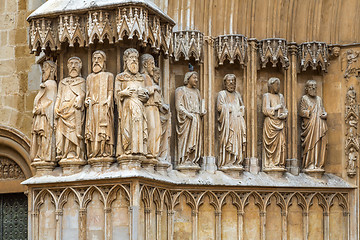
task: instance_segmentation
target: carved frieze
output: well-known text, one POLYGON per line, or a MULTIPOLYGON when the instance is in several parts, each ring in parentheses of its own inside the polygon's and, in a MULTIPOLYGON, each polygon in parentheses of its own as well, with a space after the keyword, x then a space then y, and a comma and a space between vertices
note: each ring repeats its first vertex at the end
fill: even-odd
POLYGON ((269 39, 265 39, 260 41, 259 44, 259 49, 260 61, 262 68, 265 68, 267 63, 270 62, 272 63, 272 67, 276 67, 277 63, 280 62, 282 67, 286 69, 289 67, 289 60, 287 54, 287 41, 284 39, 273 38, 269 39))
POLYGON ((198 31, 179 31, 173 33, 174 41, 173 39, 174 48, 173 46, 174 51, 174 55, 175 61, 179 61, 179 60, 182 55, 185 59, 189 61, 190 57, 194 57, 197 62, 202 61, 203 49, 203 33, 202 33, 198 31))
POLYGON ((341 65, 341 70, 344 71, 344 77, 347 81, 350 77, 354 76, 358 76, 360 69, 360 65, 358 59, 360 53, 359 51, 355 51, 352 49, 350 49, 343 53, 341 65))
POLYGON ((25 176, 19 165, 15 162, 14 161, 4 157, 3 157, 1 158, 0 159, 0 178, 1 180, 16 179, 25 179, 25 176))
POLYGON ((327 44, 322 42, 304 42, 306 43, 302 43, 299 47, 299 53, 301 70, 304 71, 310 66, 313 70, 315 70, 319 67, 322 71, 327 72, 327 68, 329 64, 328 59, 329 59, 329 55, 328 48, 327 44))
POLYGON ((60 48, 60 43, 68 42, 71 48, 77 41, 80 47, 87 46, 97 40, 101 43, 106 39, 112 44, 123 40, 125 36, 130 39, 137 38, 144 45, 149 44, 156 51, 163 50, 166 55, 172 54, 172 31, 173 23, 167 19, 165 20, 142 6, 131 5, 118 7, 113 10, 95 10, 89 11, 85 14, 82 12, 78 14, 74 13, 70 14, 63 14, 53 18, 34 18, 30 19, 30 47, 32 52, 38 52, 43 51, 49 46, 52 52, 60 48))
POLYGON ((356 175, 356 171, 357 161, 359 157, 358 151, 359 151, 359 139, 357 127, 358 127, 359 115, 359 107, 356 98, 356 93, 352 85, 347 91, 345 104, 346 105, 345 112, 345 121, 347 128, 345 144, 345 152, 347 160, 347 173, 350 178, 356 175))
POLYGON ((41 19, 37 19, 32 21, 30 25, 30 48, 33 53, 38 50, 39 47, 43 52, 48 46, 53 52, 56 49, 57 45, 56 38, 56 34, 54 26, 54 21, 48 19, 42 18, 41 19))
POLYGON ((226 59, 229 60, 230 64, 234 64, 235 60, 237 59, 240 63, 242 66, 246 65, 247 40, 248 39, 244 36, 240 34, 233 34, 229 35, 222 35, 217 37, 215 43, 216 54, 218 62, 219 65, 223 65, 223 64, 226 59))

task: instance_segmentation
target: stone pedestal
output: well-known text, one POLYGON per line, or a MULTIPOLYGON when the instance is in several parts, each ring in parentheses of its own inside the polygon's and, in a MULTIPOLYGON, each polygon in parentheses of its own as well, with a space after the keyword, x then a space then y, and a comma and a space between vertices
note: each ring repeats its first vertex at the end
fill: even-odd
POLYGON ((64 176, 65 175, 68 175, 78 173, 82 168, 82 166, 86 165, 86 161, 78 158, 69 158, 71 159, 65 158, 67 159, 62 159, 59 161, 59 165, 62 167, 64 176))
POLYGON ((228 175, 235 178, 239 178, 241 173, 245 170, 244 169, 243 166, 236 166, 232 165, 234 166, 224 166, 218 169, 221 171, 222 171, 228 175))
POLYGON ((217 169, 216 162, 216 158, 212 156, 206 156, 208 157, 203 157, 202 161, 201 170, 204 171, 211 173, 215 173, 215 172, 217 169))
POLYGON ((249 172, 254 174, 258 174, 260 172, 260 168, 259 159, 254 157, 251 157, 249 160, 249 172))
POLYGON ((286 159, 286 168, 287 172, 288 172, 292 174, 298 176, 300 172, 299 163, 298 159, 286 159))
POLYGON ((316 168, 318 169, 303 169, 302 172, 310 176, 311 177, 316 178, 320 179, 318 178, 322 178, 322 177, 325 172, 325 171, 326 170, 322 169, 316 168))
POLYGON ((38 160, 37 162, 36 158, 33 163, 30 165, 36 169, 36 175, 41 176, 50 174, 54 168, 55 168, 56 164, 55 162, 46 161, 42 161, 38 160))
POLYGON ((176 169, 181 172, 189 176, 190 177, 194 177, 199 171, 201 169, 200 166, 199 166, 195 164, 191 165, 183 165, 177 166, 177 168, 176 169))
POLYGON ((166 175, 169 167, 171 167, 171 164, 167 162, 163 162, 159 161, 155 166, 155 170, 159 173, 163 175, 166 175))
POLYGON ((119 164, 119 168, 122 170, 131 170, 135 169, 137 170, 141 169, 141 163, 146 160, 146 157, 142 155, 123 155, 119 157, 118 156, 117 160, 119 164))
POLYGON ((286 171, 286 169, 285 168, 275 167, 276 168, 271 168, 263 169, 264 172, 273 177, 280 178, 281 178, 286 171))
POLYGON ((158 160, 154 157, 146 157, 142 162, 141 164, 143 168, 150 172, 154 172, 155 166, 158 162, 158 160))
POLYGON ((109 168, 112 163, 114 162, 114 158, 112 157, 98 157, 96 158, 92 158, 88 159, 88 163, 94 168, 98 169, 100 171, 104 170, 109 168))

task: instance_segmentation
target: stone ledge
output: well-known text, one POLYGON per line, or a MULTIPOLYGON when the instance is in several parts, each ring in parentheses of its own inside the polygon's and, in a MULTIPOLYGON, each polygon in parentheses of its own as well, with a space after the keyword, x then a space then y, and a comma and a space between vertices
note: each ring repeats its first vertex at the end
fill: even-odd
POLYGON ((186 175, 176 170, 167 171, 169 172, 166 176, 156 172, 149 172, 143 169, 139 170, 119 170, 118 164, 114 163, 109 169, 99 172, 87 165, 79 173, 67 176, 63 175, 59 167, 54 170, 51 175, 36 177, 38 176, 33 177, 22 182, 25 185, 33 185, 59 183, 67 183, 83 181, 93 181, 128 178, 146 178, 144 179, 159 181, 165 183, 180 185, 194 185, 223 186, 265 187, 283 187, 306 188, 346 188, 350 189, 355 187, 341 178, 334 175, 325 173, 320 179, 313 178, 301 172, 297 177, 288 173, 284 173, 284 176, 280 178, 273 177, 261 171, 259 174, 254 174, 247 172, 243 172, 239 178, 234 178, 220 171, 215 171, 215 173, 209 173, 205 171, 201 171, 195 176, 190 178, 186 175))

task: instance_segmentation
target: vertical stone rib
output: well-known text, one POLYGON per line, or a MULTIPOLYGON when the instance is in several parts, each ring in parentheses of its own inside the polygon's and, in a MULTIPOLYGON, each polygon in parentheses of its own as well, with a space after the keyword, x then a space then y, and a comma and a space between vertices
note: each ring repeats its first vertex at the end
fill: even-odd
POLYGON ((216 222, 215 231, 215 240, 221 240, 221 211, 215 211, 215 224, 216 222))
POLYGON ((105 215, 105 240, 110 240, 112 239, 111 218, 111 208, 108 207, 104 209, 105 215))
POLYGON ((261 240, 266 240, 266 212, 262 211, 261 213, 260 211, 260 232, 261 240))
POLYGON ((309 225, 309 220, 308 211, 304 210, 303 215, 303 225, 304 231, 303 236, 304 234, 304 240, 308 240, 308 231, 309 227, 308 223, 309 225))
POLYGON ((80 210, 79 208, 79 226, 80 224, 79 229, 80 229, 79 234, 79 239, 82 240, 86 240, 86 210, 85 208, 81 208, 80 210))
POLYGON ((237 226, 238 224, 237 230, 238 228, 238 240, 240 240, 244 239, 244 212, 242 211, 238 211, 237 215, 238 219, 237 226))

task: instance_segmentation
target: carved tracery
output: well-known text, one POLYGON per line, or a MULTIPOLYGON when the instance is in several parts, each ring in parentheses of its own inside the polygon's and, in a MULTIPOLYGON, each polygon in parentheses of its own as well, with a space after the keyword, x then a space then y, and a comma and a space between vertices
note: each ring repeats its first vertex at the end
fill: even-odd
POLYGON ((202 33, 198 31, 179 31, 173 33, 174 39, 174 43, 173 41, 174 47, 174 55, 175 61, 179 61, 182 55, 185 59, 189 61, 190 57, 194 57, 196 61, 202 61, 203 49, 203 33, 202 33))
POLYGON ((265 68, 267 63, 270 62, 272 63, 272 67, 276 66, 278 62, 280 62, 282 67, 286 69, 289 67, 289 60, 287 54, 287 41, 284 39, 273 38, 269 39, 265 39, 260 41, 259 44, 259 48, 260 60, 262 68, 265 68))
POLYGON ((221 35, 216 38, 215 43, 216 54, 218 62, 219 65, 223 65, 223 64, 226 59, 229 60, 230 64, 232 64, 237 60, 239 61, 242 66, 246 65, 247 57, 246 52, 247 54, 247 38, 244 36, 240 34, 232 34, 230 35, 221 35))
POLYGON ((327 70, 329 63, 328 61, 329 57, 329 53, 327 44, 322 42, 305 42, 307 43, 302 43, 299 47, 299 53, 301 69, 302 71, 306 71, 306 70, 309 66, 314 70, 318 69, 319 67, 322 71, 327 72, 327 70))

